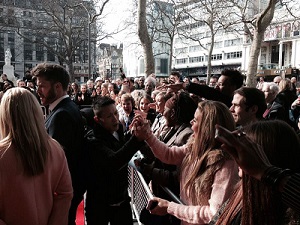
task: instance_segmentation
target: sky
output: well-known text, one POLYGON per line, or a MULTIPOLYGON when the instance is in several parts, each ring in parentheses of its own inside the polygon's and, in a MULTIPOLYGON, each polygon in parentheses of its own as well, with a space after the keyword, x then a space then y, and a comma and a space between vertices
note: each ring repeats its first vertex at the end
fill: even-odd
MULTIPOLYGON (((105 29, 109 31, 113 31, 117 29, 127 17, 131 16, 130 13, 130 8, 132 1, 133 0, 110 0, 106 6, 105 10, 104 8, 104 13, 106 16, 105 21, 105 25, 106 23, 105 29)), ((115 43, 120 42, 124 39, 124 35, 125 34, 121 33, 120 34, 114 35, 114 39, 107 39, 102 41, 102 42, 111 43, 115 43)))

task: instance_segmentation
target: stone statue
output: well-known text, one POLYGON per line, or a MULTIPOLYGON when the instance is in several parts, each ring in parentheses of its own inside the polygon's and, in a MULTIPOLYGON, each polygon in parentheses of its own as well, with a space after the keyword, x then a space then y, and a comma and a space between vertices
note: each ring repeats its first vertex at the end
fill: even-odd
POLYGON ((12 55, 10 49, 8 48, 5 53, 5 65, 11 65, 11 59, 12 55))
POLYGON ((3 67, 3 74, 6 74, 8 79, 15 83, 16 79, 14 75, 14 66, 11 65, 11 59, 12 55, 10 50, 8 47, 7 50, 5 52, 5 65, 3 67))

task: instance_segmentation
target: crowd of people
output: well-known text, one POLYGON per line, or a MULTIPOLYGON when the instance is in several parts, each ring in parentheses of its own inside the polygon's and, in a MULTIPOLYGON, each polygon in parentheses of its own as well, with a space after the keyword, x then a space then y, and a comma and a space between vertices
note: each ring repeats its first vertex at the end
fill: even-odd
POLYGON ((300 177, 300 141, 299 136, 300 102, 295 83, 297 79, 282 78, 277 75, 271 83, 260 78, 257 87, 244 87, 245 77, 236 69, 223 70, 220 76, 213 75, 207 83, 197 79, 181 78, 180 72, 173 71, 167 79, 157 79, 154 74, 134 79, 123 76, 114 80, 90 79, 85 83, 71 82, 68 72, 61 66, 42 62, 33 68, 25 80, 18 80, 15 85, 2 73, 0 113, 0 137, 0 224, 44 225, 48 224, 75 225, 77 208, 86 192, 85 216, 88 225, 133 225, 132 213, 128 191, 128 163, 138 150, 144 157, 133 162, 144 177, 155 197, 149 201, 139 216, 144 225, 235 224, 249 225, 260 224, 273 225, 300 224, 300 195, 299 191, 300 177), (164 191, 166 186, 180 198, 182 204, 176 203, 164 191), (41 106, 47 109, 43 113, 41 106))

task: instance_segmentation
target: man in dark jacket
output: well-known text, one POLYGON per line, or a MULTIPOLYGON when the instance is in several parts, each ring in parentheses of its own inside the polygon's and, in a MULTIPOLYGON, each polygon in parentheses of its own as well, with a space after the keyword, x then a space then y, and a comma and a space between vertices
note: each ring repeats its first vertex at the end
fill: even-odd
POLYGON ((101 97, 93 104, 94 118, 96 124, 92 130, 87 135, 87 146, 88 183, 86 201, 86 217, 88 225, 106 225, 110 222, 110 225, 133 225, 132 214, 130 204, 130 200, 128 195, 127 166, 128 162, 143 143, 138 140, 135 136, 131 136, 127 142, 123 134, 123 128, 119 121, 118 112, 116 108, 114 100, 108 97, 101 97))
POLYGON ((195 83, 178 83, 166 85, 166 87, 176 92, 181 89, 184 89, 190 93, 194 94, 206 99, 210 100, 219 101, 223 103, 229 107, 231 107, 234 91, 239 88, 243 86, 244 76, 237 70, 227 69, 222 71, 217 83, 215 87, 213 88, 206 85, 202 85, 195 83))
POLYGON ((41 63, 32 69, 31 73, 37 80, 37 93, 43 106, 48 106, 50 113, 47 117, 45 122, 45 126, 49 135, 54 139, 60 143, 64 150, 67 160, 72 180, 72 184, 74 192, 69 214, 69 218, 68 225, 75 225, 76 214, 78 206, 82 200, 85 192, 85 184, 82 179, 80 166, 81 162, 83 146, 84 129, 80 112, 76 104, 72 101, 67 93, 67 89, 70 79, 68 72, 62 66, 48 63, 41 63))

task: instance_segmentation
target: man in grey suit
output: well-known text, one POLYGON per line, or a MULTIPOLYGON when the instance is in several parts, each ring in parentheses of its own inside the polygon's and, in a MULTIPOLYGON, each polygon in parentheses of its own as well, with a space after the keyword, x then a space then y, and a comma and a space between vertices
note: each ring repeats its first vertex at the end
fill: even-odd
POLYGON ((82 156, 84 130, 82 118, 79 110, 75 103, 70 99, 67 93, 67 88, 70 81, 70 78, 68 73, 62 66, 48 63, 40 63, 31 72, 36 79, 37 83, 37 93, 39 96, 42 105, 49 107, 49 111, 50 113, 46 119, 45 124, 49 135, 60 143, 64 149, 71 175, 74 194, 69 213, 69 225, 75 225, 76 213, 78 205, 82 201, 85 190, 84 182, 80 178, 80 174, 82 171, 79 167, 82 156))

